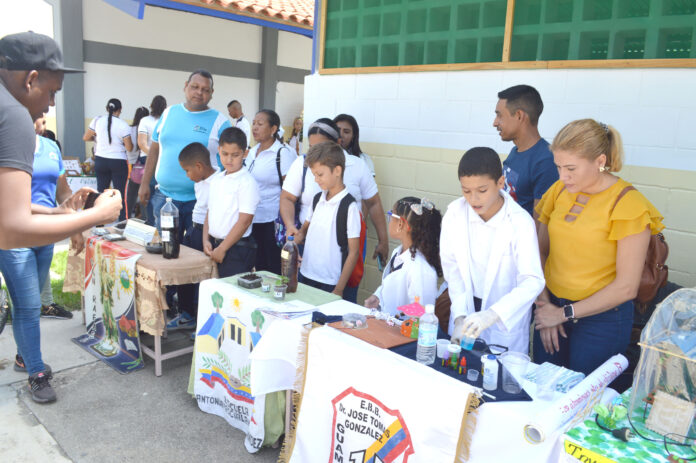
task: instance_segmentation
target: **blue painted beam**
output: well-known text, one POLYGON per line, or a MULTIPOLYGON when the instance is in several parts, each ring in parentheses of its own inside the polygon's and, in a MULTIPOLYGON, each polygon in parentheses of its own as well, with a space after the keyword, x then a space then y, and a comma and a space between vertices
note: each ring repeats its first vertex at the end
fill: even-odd
MULTIPOLYGON (((313 34, 313 30, 298 27, 254 17, 204 7, 182 3, 172 0, 119 0, 122 1, 140 1, 147 5, 162 7, 182 11, 220 18, 245 23, 286 31, 303 35, 312 38, 313 34)), ((117 0, 105 0, 110 2, 117 0)))
POLYGON ((312 49, 312 66, 311 71, 313 75, 317 70, 317 54, 320 44, 319 45, 320 37, 320 26, 321 16, 320 12, 321 4, 321 0, 315 0, 314 11, 313 38, 312 49))
POLYGON ((106 3, 138 19, 143 19, 144 7, 144 0, 102 0, 106 3))

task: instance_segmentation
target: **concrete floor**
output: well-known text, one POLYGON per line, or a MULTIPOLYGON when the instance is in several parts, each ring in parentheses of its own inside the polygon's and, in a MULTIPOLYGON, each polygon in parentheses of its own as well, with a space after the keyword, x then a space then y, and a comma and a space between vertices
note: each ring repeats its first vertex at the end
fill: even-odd
MULTIPOLYGON (((58 395, 58 402, 42 405, 33 402, 26 387, 26 375, 13 371, 15 347, 10 324, 0 336, 0 462, 138 462, 145 461, 160 462, 223 461, 239 463, 264 463, 277 461, 279 450, 264 449, 252 456, 244 449, 242 432, 230 427, 222 418, 201 412, 193 399, 186 393, 191 363, 191 354, 167 361, 163 365, 163 377, 154 377, 154 363, 146 356, 144 369, 122 376, 69 340, 83 332, 81 313, 77 312, 72 320, 41 319, 43 359, 53 367, 54 378, 51 382, 58 395)), ((177 344, 190 342, 183 333, 173 333, 168 341, 177 344)), ((152 337, 142 336, 143 342, 150 343, 152 337)))

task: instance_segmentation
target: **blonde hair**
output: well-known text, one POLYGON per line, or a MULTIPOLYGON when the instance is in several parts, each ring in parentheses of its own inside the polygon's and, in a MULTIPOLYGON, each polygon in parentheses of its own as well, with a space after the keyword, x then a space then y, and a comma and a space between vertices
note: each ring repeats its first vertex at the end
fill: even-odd
POLYGON ((594 160, 604 153, 607 159, 605 167, 612 172, 618 172, 622 169, 624 153, 621 137, 618 131, 613 127, 591 119, 581 119, 569 123, 561 129, 554 139, 550 147, 551 151, 563 150, 572 152, 588 160, 594 160))

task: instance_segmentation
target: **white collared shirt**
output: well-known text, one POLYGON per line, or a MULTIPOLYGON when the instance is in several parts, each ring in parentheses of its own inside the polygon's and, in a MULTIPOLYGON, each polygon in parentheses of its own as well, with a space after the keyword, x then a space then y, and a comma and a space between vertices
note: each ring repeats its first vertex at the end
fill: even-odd
MULTIPOLYGON (((257 183, 244 166, 238 172, 228 174, 224 171, 215 175, 210 184, 209 190, 208 223, 209 235, 218 239, 224 239, 239 219, 239 213, 254 214, 260 201, 257 183)), ((244 233, 243 237, 249 236, 251 232, 251 224, 244 233)))
POLYGON ((194 187, 196 199, 196 202, 192 212, 192 222, 200 224, 204 224, 206 215, 208 210, 208 203, 210 184, 215 176, 221 174, 217 168, 216 171, 207 178, 199 182, 195 183, 194 187))
POLYGON ((288 172, 293 161, 297 159, 296 153, 290 148, 284 145, 277 139, 269 148, 259 153, 260 144, 255 145, 250 151, 245 161, 246 166, 249 172, 255 179, 259 189, 260 200, 253 223, 265 223, 274 221, 277 217, 279 212, 279 203, 281 187, 279 182, 276 157, 280 148, 280 166, 281 176, 285 176, 288 172))
POLYGON ((241 129, 245 134, 247 138, 247 145, 250 146, 251 137, 250 139, 251 133, 251 127, 249 122, 247 118, 243 115, 238 119, 232 119, 231 122, 233 127, 237 127, 241 129))
MULTIPOLYGON (((374 197, 378 192, 377 185, 372 174, 363 160, 358 157, 349 154, 344 150, 346 166, 343 182, 350 193, 356 200, 358 207, 362 211, 362 200, 374 197)), ((321 191, 309 167, 305 176, 305 189, 302 193, 302 174, 305 160, 303 156, 299 156, 292 164, 283 183, 283 189, 294 196, 301 197, 300 222, 304 223, 308 216, 311 209, 314 196, 321 191)))
POLYGON ((379 299, 382 312, 394 315, 398 312, 397 308, 414 302, 417 296, 421 305, 434 304, 438 293, 437 283, 438 279, 436 270, 427 261, 425 257, 418 249, 413 257, 409 248, 404 252, 400 244, 393 252, 391 257, 384 270, 381 284, 374 293, 379 299))
MULTIPOLYGON (((322 192, 321 198, 312 212, 311 207, 311 200, 309 217, 307 219, 310 223, 307 233, 302 263, 300 271, 304 276, 318 282, 333 285, 337 284, 342 270, 342 254, 336 238, 336 227, 338 207, 342 199, 349 193, 345 187, 343 190, 327 201, 326 192, 322 192)), ((359 238, 361 229, 360 214, 356 202, 352 202, 348 208, 347 221, 347 238, 359 238)))
POLYGON ((483 298, 487 268, 492 247, 494 244, 495 231, 504 219, 504 206, 492 217, 486 223, 471 207, 467 202, 466 206, 469 210, 469 244, 471 256, 472 269, 471 274, 474 296, 479 298, 483 298))

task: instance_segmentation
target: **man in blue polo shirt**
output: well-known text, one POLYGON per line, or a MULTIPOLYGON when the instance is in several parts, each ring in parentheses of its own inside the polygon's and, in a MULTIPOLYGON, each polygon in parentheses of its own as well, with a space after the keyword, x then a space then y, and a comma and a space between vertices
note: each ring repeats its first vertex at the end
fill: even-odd
POLYGON ((559 177, 548 142, 540 136, 537 125, 543 109, 543 103, 537 90, 529 85, 516 85, 498 93, 499 100, 495 109, 496 116, 493 124, 503 141, 512 141, 515 145, 502 165, 505 178, 505 189, 526 211, 536 219, 534 208, 545 192, 559 177))
POLYGON ((166 108, 154 129, 151 145, 139 191, 139 201, 146 204, 152 193, 152 203, 156 227, 160 229, 160 211, 169 196, 179 211, 179 238, 181 243, 184 233, 192 224, 192 213, 195 202, 194 183, 187 177, 178 160, 179 154, 184 147, 193 142, 199 142, 206 146, 210 152, 212 165, 217 165, 217 151, 220 133, 231 124, 229 120, 216 110, 208 107, 213 93, 213 77, 207 70, 195 70, 189 77, 184 86, 185 102, 166 108), (150 191, 150 180, 154 173, 158 186, 154 192, 150 191))

